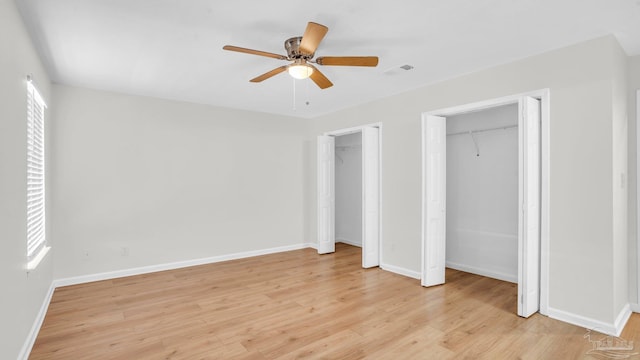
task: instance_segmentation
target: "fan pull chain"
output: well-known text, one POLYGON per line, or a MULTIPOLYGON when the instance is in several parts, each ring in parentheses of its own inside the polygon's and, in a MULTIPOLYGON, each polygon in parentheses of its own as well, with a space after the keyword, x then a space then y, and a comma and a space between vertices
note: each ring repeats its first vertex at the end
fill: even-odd
POLYGON ((296 79, 292 79, 293 83, 293 111, 296 111, 296 79))

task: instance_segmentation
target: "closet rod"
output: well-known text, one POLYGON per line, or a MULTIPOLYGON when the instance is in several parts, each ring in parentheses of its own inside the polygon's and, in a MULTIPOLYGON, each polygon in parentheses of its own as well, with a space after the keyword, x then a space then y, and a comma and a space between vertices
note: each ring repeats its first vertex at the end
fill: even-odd
POLYGON ((338 149, 344 150, 353 149, 360 149, 361 147, 361 145, 336 145, 335 148, 338 149))
POLYGON ((519 126, 517 125, 508 125, 510 126, 494 127, 496 128, 482 129, 478 130, 464 131, 447 134, 447 136, 460 135, 465 134, 478 133, 490 131, 501 130, 506 130, 512 128, 516 128, 519 126))

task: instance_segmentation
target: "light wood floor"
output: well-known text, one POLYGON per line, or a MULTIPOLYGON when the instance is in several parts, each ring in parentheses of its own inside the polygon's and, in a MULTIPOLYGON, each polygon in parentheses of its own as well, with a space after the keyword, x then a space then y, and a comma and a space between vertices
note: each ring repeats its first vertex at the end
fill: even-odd
MULTIPOLYGON (((595 359, 585 354, 592 347, 584 337, 586 330, 536 314, 528 320, 515 316, 517 285, 447 269, 447 285, 430 288, 421 287, 419 281, 376 269, 361 269, 361 249, 337 243, 337 253, 321 256, 309 249, 60 288, 56 290, 30 359, 286 359, 294 358, 335 359, 595 359)), ((634 313, 622 337, 640 344, 640 316, 634 313)))

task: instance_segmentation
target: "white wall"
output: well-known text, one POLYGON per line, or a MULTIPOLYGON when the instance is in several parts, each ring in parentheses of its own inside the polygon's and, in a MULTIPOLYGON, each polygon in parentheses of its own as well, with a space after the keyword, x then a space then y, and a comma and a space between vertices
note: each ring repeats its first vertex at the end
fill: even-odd
POLYGON ((361 246, 362 240, 362 132, 354 133, 335 137, 335 217, 335 236, 336 242, 344 242, 352 245, 361 246))
POLYGON ((638 297, 638 243, 637 218, 638 214, 637 209, 638 205, 637 200, 637 145, 637 127, 638 123, 637 114, 637 102, 636 97, 637 92, 640 88, 640 56, 628 58, 628 75, 627 79, 628 91, 628 136, 627 138, 629 147, 628 156, 628 203, 629 219, 628 234, 629 240, 627 257, 629 265, 629 275, 628 279, 629 293, 629 298, 632 303, 638 304, 640 301, 638 297))
POLYGON ((0 21, 2 28, 0 35, 0 115, 0 284, 2 284, 2 294, 0 298, 0 359, 16 359, 19 355, 42 304, 47 296, 52 279, 52 253, 50 252, 36 270, 27 274, 26 270, 26 140, 27 134, 26 111, 26 74, 32 74, 38 88, 49 105, 49 109, 45 114, 47 136, 46 141, 50 139, 48 135, 55 120, 50 114, 55 105, 51 100, 49 78, 39 60, 13 1, 0 1, 0 21))
POLYGON ((51 191, 54 197, 53 232, 57 244, 55 278, 65 278, 279 247, 303 244, 303 221, 305 214, 303 199, 303 182, 306 120, 135 96, 124 95, 56 85, 54 90, 57 107, 52 160, 55 176, 51 191))
MULTIPOLYGON (((474 133, 479 150, 477 154, 472 137, 467 134, 447 136, 446 161, 447 174, 446 249, 446 259, 448 267, 514 282, 517 281, 518 261, 518 128, 513 128, 474 133)), ((447 134, 500 127, 518 125, 518 105, 514 104, 471 113, 447 117, 447 134)))
MULTIPOLYGON (((550 88, 550 189, 549 308, 558 316, 593 320, 612 325, 621 310, 614 294, 614 273, 627 269, 627 262, 614 263, 614 253, 627 246, 620 236, 614 236, 614 227, 622 226, 614 221, 613 170, 614 155, 613 132, 614 74, 620 47, 613 35, 586 42, 428 86, 315 119, 310 139, 323 132, 382 121, 385 130, 382 141, 382 263, 403 268, 415 274, 420 273, 421 225, 421 113, 546 88, 550 88)), ((311 221, 315 218, 315 175, 309 177, 309 211, 311 221)), ((308 238, 315 238, 315 222, 308 222, 308 238)), ((315 150, 311 149, 309 161, 315 163, 315 150)), ((418 66, 428 66, 428 59, 424 59, 418 66)), ((628 216, 616 210, 615 216, 628 216)))

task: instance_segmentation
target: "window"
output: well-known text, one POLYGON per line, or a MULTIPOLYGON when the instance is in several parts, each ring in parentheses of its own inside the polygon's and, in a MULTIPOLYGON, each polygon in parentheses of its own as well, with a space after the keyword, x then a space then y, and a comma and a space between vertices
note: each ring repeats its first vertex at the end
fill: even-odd
POLYGON ((46 105, 30 79, 27 86, 27 203, 27 270, 35 269, 39 263, 44 257, 50 248, 46 245, 45 217, 45 157, 44 114, 46 105))

